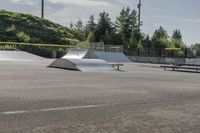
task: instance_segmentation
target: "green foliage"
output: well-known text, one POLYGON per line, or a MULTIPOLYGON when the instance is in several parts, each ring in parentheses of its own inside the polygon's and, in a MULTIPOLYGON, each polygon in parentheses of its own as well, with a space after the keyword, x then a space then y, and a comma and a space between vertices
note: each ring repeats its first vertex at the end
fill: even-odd
POLYGON ((177 40, 182 41, 182 35, 180 31, 181 30, 177 30, 177 29, 173 31, 172 39, 176 39, 177 40))
POLYGON ((69 39, 73 39, 76 40, 76 38, 73 31, 65 27, 45 19, 42 19, 38 17, 32 15, 17 13, 9 12, 4 10, 0 10, 0 41, 11 41, 16 42, 18 41, 23 42, 46 43, 68 44, 69 44, 69 39))
POLYGON ((108 42, 111 42, 107 40, 111 40, 109 39, 108 39, 110 35, 111 34, 113 33, 115 28, 113 22, 111 20, 111 18, 110 18, 108 13, 104 11, 105 12, 100 13, 99 15, 100 17, 98 21, 96 35, 97 39, 96 37, 97 41, 104 41, 104 40, 108 42))
POLYGON ((104 42, 106 44, 111 44, 112 43, 112 39, 110 33, 108 31, 108 29, 103 37, 102 35, 101 42, 104 42))
POLYGON ((158 40, 163 38, 168 39, 169 37, 167 31, 161 26, 156 30, 155 31, 153 34, 152 40, 158 40))
POLYGON ((138 29, 137 20, 137 12, 134 10, 131 11, 129 7, 125 8, 127 9, 124 8, 121 10, 119 18, 118 16, 116 22, 117 33, 121 36, 122 44, 122 46, 123 44, 126 51, 127 49, 128 48, 132 47, 136 48, 139 47, 136 45, 138 45, 140 38, 138 29))
POLYGON ((144 37, 142 41, 142 44, 144 48, 153 48, 152 42, 150 37, 151 36, 148 35, 144 36, 144 37))
POLYGON ((95 37, 95 40, 92 41, 95 42, 96 41, 96 37, 95 32, 96 34, 97 27, 97 23, 96 25, 94 15, 91 15, 87 23, 85 28, 84 33, 85 36, 87 41, 88 41, 88 38, 91 38, 91 35, 92 32, 94 35, 92 35, 93 36, 95 37))
POLYGON ((96 38, 94 32, 90 32, 87 39, 87 42, 95 42, 96 40, 96 38))
POLYGON ((5 50, 9 51, 7 50, 12 51, 16 49, 16 48, 12 46, 8 45, 0 45, 0 50, 5 50))
POLYGON ((81 19, 79 19, 75 25, 74 29, 73 30, 75 34, 74 35, 75 37, 81 41, 84 41, 85 38, 84 33, 84 28, 85 28, 81 19))
POLYGON ((97 23, 96 25, 94 15, 91 15, 88 22, 86 26, 86 29, 90 31, 91 32, 95 33, 97 29, 97 23))
POLYGON ((139 42, 136 36, 137 36, 135 31, 133 29, 132 31, 129 45, 128 49, 129 48, 139 48, 139 42))
POLYGON ((17 37, 19 42, 29 42, 31 38, 28 36, 30 35, 28 35, 23 32, 20 32, 16 34, 17 37))
POLYGON ((172 45, 177 48, 182 48, 182 49, 186 48, 186 46, 180 39, 176 39, 172 38, 171 41, 172 45))
POLYGON ((192 44, 191 49, 196 57, 200 57, 200 43, 197 43, 193 45, 192 44))

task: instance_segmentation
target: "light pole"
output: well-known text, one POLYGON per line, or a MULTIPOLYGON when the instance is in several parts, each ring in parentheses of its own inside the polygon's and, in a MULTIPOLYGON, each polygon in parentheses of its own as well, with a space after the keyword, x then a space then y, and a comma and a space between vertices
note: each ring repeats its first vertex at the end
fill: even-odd
POLYGON ((138 28, 140 32, 141 28, 140 30, 141 25, 141 7, 142 3, 141 5, 141 0, 139 0, 138 9, 138 28))
POLYGON ((41 5, 41 17, 44 18, 44 0, 40 1, 42 2, 41 5))

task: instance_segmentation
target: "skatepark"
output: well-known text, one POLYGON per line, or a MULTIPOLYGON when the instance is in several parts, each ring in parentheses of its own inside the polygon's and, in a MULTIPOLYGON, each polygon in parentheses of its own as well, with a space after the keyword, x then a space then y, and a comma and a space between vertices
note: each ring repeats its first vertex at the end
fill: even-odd
POLYGON ((6 52, 0 51, 0 82, 1 86, 0 91, 0 132, 8 132, 13 133, 18 132, 22 133, 41 132, 55 133, 76 132, 90 133, 99 132, 105 133, 106 132, 124 133, 137 132, 153 132, 157 133, 164 132, 198 132, 200 120, 199 115, 199 100, 200 96, 199 89, 199 81, 200 75, 196 73, 186 73, 169 71, 165 71, 159 67, 161 65, 140 63, 120 62, 125 65, 120 67, 121 71, 117 71, 112 67, 108 66, 110 62, 97 57, 90 59, 87 54, 80 52, 79 56, 72 57, 73 54, 68 54, 60 59, 68 62, 77 63, 79 68, 84 71, 73 71, 66 69, 51 68, 47 67, 56 60, 43 58, 21 51, 14 51, 6 52), (80 60, 87 65, 92 66, 90 70, 85 70, 86 67, 80 65, 80 60), (91 70, 95 65, 100 66, 100 69, 91 70), (105 64, 108 65, 104 70, 105 64))
POLYGON ((60 59, 57 60, 50 64, 49 67, 61 68, 66 69, 84 71, 95 71, 93 70, 100 71, 98 70, 110 71, 114 70, 112 62, 113 64, 114 62, 116 66, 117 64, 115 63, 130 63, 131 61, 121 52, 122 53, 115 52, 111 52, 97 51, 93 49, 79 49, 75 48, 73 49, 69 49, 67 54, 60 59))

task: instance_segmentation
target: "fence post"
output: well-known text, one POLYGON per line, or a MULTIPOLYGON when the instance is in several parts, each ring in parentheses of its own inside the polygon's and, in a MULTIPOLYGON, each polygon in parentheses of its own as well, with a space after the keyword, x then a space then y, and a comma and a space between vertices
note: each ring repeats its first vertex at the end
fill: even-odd
POLYGON ((188 56, 188 49, 186 48, 184 52, 185 58, 189 57, 188 56))
POLYGON ((150 49, 149 47, 148 49, 148 56, 150 57, 151 56, 150 49))
POLYGON ((159 52, 159 57, 163 56, 162 55, 162 49, 160 47, 159 52))
POLYGON ((137 49, 138 56, 140 56, 140 48, 137 49))

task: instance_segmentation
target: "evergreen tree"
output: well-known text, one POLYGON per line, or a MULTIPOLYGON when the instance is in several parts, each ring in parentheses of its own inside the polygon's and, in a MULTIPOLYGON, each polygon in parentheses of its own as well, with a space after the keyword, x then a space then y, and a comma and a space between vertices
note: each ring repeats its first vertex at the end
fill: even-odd
POLYGON ((84 28, 82 20, 79 18, 79 19, 75 25, 75 29, 78 31, 83 31, 83 27, 84 28))
POLYGON ((97 32, 96 37, 97 41, 104 40, 106 34, 106 37, 109 33, 109 36, 113 33, 115 28, 114 25, 109 16, 109 14, 104 11, 105 12, 100 13, 99 17, 100 15, 100 17, 98 21, 97 28, 97 32))
POLYGON ((70 25, 70 29, 72 29, 73 31, 74 27, 74 25, 71 21, 70 25))
POLYGON ((87 38, 87 42, 95 42, 96 40, 96 38, 94 32, 90 32, 87 38))
POLYGON ((166 38, 167 39, 169 37, 167 31, 161 26, 156 30, 155 31, 153 34, 152 40, 153 39, 154 40, 158 40, 162 38, 166 38))
POLYGON ((182 35, 180 31, 181 30, 177 30, 177 29, 173 31, 172 39, 176 39, 180 41, 182 41, 182 35))
POLYGON ((77 38, 82 41, 86 40, 85 39, 84 32, 84 27, 83 23, 81 19, 79 19, 75 25, 74 29, 76 38, 77 38))
POLYGON ((193 45, 192 44, 191 48, 194 53, 196 57, 200 57, 200 43, 197 43, 193 45))
POLYGON ((97 24, 96 25, 94 15, 91 15, 87 24, 86 27, 90 32, 94 32, 95 33, 96 32, 97 24))
POLYGON ((108 31, 108 29, 102 39, 102 41, 106 44, 111 44, 112 43, 112 39, 110 33, 108 31))
POLYGON ((124 8, 121 10, 119 18, 118 16, 116 22, 117 33, 120 34, 122 42, 123 46, 124 44, 124 49, 126 50, 132 46, 137 45, 137 44, 133 44, 133 42, 135 43, 137 42, 138 44, 139 39, 140 36, 138 36, 139 34, 137 23, 137 12, 134 10, 131 11, 129 7, 125 8, 127 9, 124 8))
POLYGON ((152 41, 155 48, 164 48, 169 47, 169 40, 168 39, 169 37, 166 30, 161 26, 156 30, 155 31, 153 34, 152 41))
MULTIPOLYGON (((96 35, 96 31, 97 23, 96 25, 94 15, 91 15, 88 21, 84 30, 84 34, 86 38, 87 42, 89 37, 90 39, 91 35, 93 36, 96 36, 95 33, 96 35), (95 35, 92 35, 93 34, 95 35)), ((96 41, 96 37, 95 38, 93 41, 96 41)))
POLYGON ((152 44, 151 39, 149 35, 146 35, 142 41, 142 43, 145 49, 146 48, 151 48, 152 46, 152 44))
POLYGON ((128 48, 138 48, 139 43, 137 37, 135 36, 137 36, 135 31, 133 29, 132 31, 131 38, 130 39, 130 43, 128 48))

